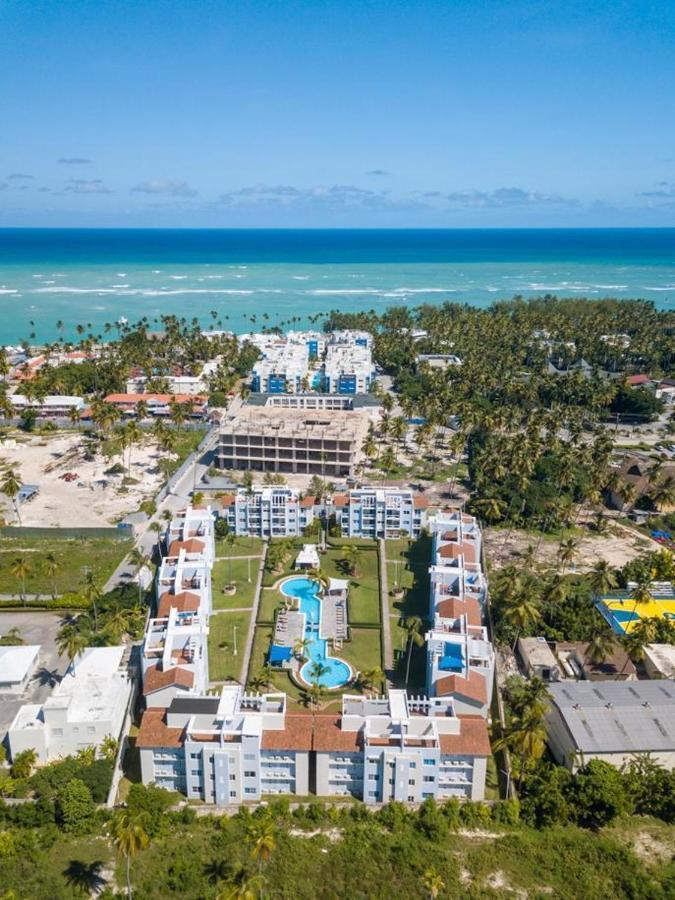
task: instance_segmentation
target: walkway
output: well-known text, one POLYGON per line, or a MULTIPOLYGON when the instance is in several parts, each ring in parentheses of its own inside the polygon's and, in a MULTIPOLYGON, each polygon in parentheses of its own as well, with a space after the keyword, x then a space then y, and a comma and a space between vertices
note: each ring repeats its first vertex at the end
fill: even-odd
POLYGON ((263 578, 268 547, 268 542, 265 540, 262 550, 257 578, 252 612, 249 625, 249 630, 246 641, 239 681, 243 685, 245 685, 249 668, 250 658, 252 650, 260 602, 263 578))
POLYGON ((383 652, 384 670, 388 684, 391 685, 394 673, 393 656, 391 638, 391 628, 388 597, 388 582, 386 552, 386 544, 384 539, 379 539, 380 594, 383 652))

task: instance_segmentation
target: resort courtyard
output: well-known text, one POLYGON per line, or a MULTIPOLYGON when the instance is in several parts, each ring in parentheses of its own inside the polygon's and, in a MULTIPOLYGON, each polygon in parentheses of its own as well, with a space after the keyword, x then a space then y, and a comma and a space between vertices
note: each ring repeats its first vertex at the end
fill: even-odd
MULTIPOLYGON (((383 573, 378 541, 330 538, 319 556, 319 567, 304 571, 295 569, 297 559, 309 539, 271 542, 263 575, 246 683, 248 690, 285 691, 291 704, 338 706, 343 693, 383 691, 386 676, 400 687, 404 684, 409 642, 408 622, 424 618, 427 604, 427 568, 429 564, 429 550, 424 539, 414 542, 408 540, 390 541, 385 544, 386 568, 383 573)), ((424 690, 424 651, 412 640, 408 687, 416 692, 424 690)))

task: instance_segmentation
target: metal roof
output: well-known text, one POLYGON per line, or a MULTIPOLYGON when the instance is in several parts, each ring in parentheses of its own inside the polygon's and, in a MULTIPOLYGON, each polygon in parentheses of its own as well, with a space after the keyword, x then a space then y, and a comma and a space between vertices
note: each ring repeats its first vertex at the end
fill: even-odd
POLYGON ((548 685, 551 696, 578 750, 590 753, 631 753, 675 750, 675 679, 622 682, 565 682, 548 685))

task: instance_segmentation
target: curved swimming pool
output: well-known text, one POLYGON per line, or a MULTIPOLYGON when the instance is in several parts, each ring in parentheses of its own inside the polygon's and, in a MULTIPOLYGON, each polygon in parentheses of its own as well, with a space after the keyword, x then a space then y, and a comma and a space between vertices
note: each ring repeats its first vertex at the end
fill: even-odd
POLYGON ((299 674, 303 681, 308 685, 317 681, 311 674, 312 666, 317 662, 328 670, 318 680, 319 685, 328 688, 338 688, 348 683, 352 677, 351 667, 344 661, 328 654, 327 641, 319 636, 321 613, 320 585, 318 581, 305 577, 291 577, 280 585, 281 593, 297 600, 299 610, 306 614, 304 635, 310 642, 305 652, 308 660, 301 668, 299 674))

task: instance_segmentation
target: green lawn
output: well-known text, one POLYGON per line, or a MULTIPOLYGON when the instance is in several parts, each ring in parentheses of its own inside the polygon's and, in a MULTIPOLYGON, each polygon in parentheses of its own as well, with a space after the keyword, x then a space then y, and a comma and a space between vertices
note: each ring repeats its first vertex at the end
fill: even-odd
POLYGON ((330 548, 321 558, 321 572, 327 577, 350 579, 348 606, 349 623, 379 624, 380 620, 379 575, 378 553, 371 543, 368 549, 363 549, 358 565, 358 576, 350 576, 346 568, 340 548, 330 548))
POLYGON ((426 535, 415 541, 405 540, 388 541, 386 546, 388 587, 390 592, 394 589, 396 583, 406 591, 404 597, 398 600, 389 595, 389 608, 391 613, 405 618, 411 616, 428 617, 428 603, 429 581, 428 569, 431 557, 431 541, 426 535))
POLYGON ((215 544, 216 557, 227 557, 230 555, 262 555, 263 542, 261 538, 245 536, 236 536, 232 547, 228 544, 226 540, 217 540, 215 544))
POLYGON ((381 634, 380 629, 350 628, 351 641, 345 641, 341 649, 335 653, 349 663, 355 671, 364 671, 383 666, 381 646, 381 634))
MULTIPOLYGON (((301 538, 289 539, 291 548, 282 571, 272 571, 266 567, 263 577, 263 586, 272 586, 279 579, 293 573, 294 569, 295 560, 304 543, 312 541, 301 538)), ((270 541, 270 546, 280 541, 280 539, 274 539, 270 541)))
POLYGON ((131 550, 131 541, 106 538, 60 539, 50 538, 3 538, 0 544, 0 593, 18 595, 21 590, 20 583, 10 571, 11 563, 18 557, 24 557, 30 567, 25 579, 25 592, 33 594, 51 595, 54 581, 57 594, 81 591, 83 577, 87 567, 91 570, 98 585, 102 587, 122 559, 131 550), (54 554, 59 568, 54 579, 45 571, 45 558, 50 552, 54 554))
POLYGON ((209 657, 209 676, 211 681, 239 680, 251 613, 247 612, 223 612, 210 616, 208 645, 209 657), (234 631, 235 625, 238 655, 234 657, 234 631))
POLYGON ((259 560, 255 559, 250 560, 233 559, 215 561, 212 571, 212 593, 214 609, 220 609, 253 606, 256 582, 259 564, 259 560), (223 585, 230 583, 230 571, 232 579, 237 587, 236 594, 232 597, 222 594, 223 585), (251 582, 248 581, 249 561, 250 566, 251 582))
POLYGON ((274 616, 275 610, 283 606, 283 598, 281 594, 278 590, 268 589, 263 589, 261 593, 261 599, 259 604, 257 621, 263 623, 270 623, 274 621, 274 616))

